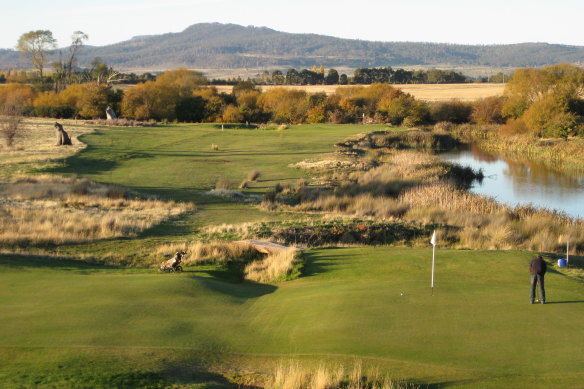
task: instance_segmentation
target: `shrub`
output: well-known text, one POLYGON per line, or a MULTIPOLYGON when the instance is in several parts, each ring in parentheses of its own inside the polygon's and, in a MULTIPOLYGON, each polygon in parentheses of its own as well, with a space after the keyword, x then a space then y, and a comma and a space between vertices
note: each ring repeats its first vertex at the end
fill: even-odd
POLYGON ((571 113, 563 113, 557 115, 551 120, 547 123, 547 126, 543 129, 542 134, 545 137, 559 137, 566 138, 570 135, 576 134, 578 129, 578 124, 577 119, 575 115, 571 113))
POLYGON ((501 97, 493 96, 475 101, 472 105, 472 109, 471 118, 472 122, 478 124, 497 124, 502 123, 503 119, 502 114, 502 109, 503 103, 501 97))
POLYGON ((35 96, 35 92, 30 86, 22 84, 16 83, 9 83, 0 88, 0 106, 4 105, 15 106, 27 106, 32 105, 33 100, 35 96))
POLYGON ((30 116, 55 118, 59 119, 72 118, 75 116, 75 110, 70 107, 65 105, 53 106, 46 106, 42 105, 33 107, 30 112, 30 116))
POLYGON ((323 123, 325 122, 327 117, 326 114, 326 110, 324 106, 320 105, 312 108, 307 112, 307 119, 308 123, 323 123))
POLYGON ((7 147, 11 147, 14 143, 17 138, 20 134, 22 130, 22 108, 17 106, 5 105, 0 107, 0 130, 1 134, 5 141, 7 147))
POLYGON ((453 101, 434 103, 430 108, 430 114, 432 122, 439 122, 446 121, 454 123, 465 123, 469 121, 472 110, 472 106, 468 103, 465 103, 458 100, 451 100, 453 101))
POLYGON ((506 124, 502 126, 500 130, 500 134, 504 136, 520 135, 524 135, 529 134, 530 131, 524 120, 520 118, 516 120, 512 118, 508 120, 506 124))
POLYGON ((435 124, 433 128, 434 130, 434 132, 449 132, 454 129, 454 124, 450 122, 444 121, 443 122, 439 122, 435 124))
POLYGON ((228 123, 240 123, 244 120, 244 116, 236 106, 230 104, 224 109, 222 117, 222 121, 228 123))

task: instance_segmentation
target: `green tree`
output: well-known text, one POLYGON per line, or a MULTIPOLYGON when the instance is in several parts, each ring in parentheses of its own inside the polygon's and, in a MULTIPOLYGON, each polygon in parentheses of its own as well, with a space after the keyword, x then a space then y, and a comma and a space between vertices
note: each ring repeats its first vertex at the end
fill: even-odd
POLYGON ((337 70, 333 69, 329 69, 327 76, 325 78, 325 83, 328 85, 335 85, 339 83, 339 79, 340 77, 337 70))
POLYGON ((232 87, 232 95, 237 98, 237 97, 243 93, 254 91, 258 91, 258 90, 253 82, 249 81, 241 81, 232 87))
POLYGON ((39 71, 41 81, 43 78, 43 71, 47 62, 48 52, 56 47, 56 39, 54 39, 51 31, 47 30, 35 30, 37 31, 32 31, 22 34, 19 39, 17 45, 17 50, 30 59, 33 67, 39 71))
POLYGON ((283 85, 286 81, 286 79, 282 72, 279 70, 274 70, 272 74, 272 83, 275 85, 283 85))

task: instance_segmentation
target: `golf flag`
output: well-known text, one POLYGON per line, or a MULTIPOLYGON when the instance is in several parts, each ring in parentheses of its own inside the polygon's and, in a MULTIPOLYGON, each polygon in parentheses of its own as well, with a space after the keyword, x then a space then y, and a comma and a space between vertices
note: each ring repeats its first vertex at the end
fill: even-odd
POLYGON ((434 275, 435 261, 435 257, 436 237, 436 231, 434 230, 432 237, 430 241, 433 247, 432 254, 432 264, 431 283, 432 293, 433 295, 434 285, 434 275))

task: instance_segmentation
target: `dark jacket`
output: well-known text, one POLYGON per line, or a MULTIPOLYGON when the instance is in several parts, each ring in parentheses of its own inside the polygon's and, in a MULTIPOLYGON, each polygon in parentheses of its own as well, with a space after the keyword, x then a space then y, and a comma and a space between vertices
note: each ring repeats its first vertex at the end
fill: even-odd
POLYGON ((546 263, 541 256, 536 256, 531 262, 530 267, 530 271, 532 275, 538 274, 542 276, 546 273, 547 268, 547 264, 546 263))

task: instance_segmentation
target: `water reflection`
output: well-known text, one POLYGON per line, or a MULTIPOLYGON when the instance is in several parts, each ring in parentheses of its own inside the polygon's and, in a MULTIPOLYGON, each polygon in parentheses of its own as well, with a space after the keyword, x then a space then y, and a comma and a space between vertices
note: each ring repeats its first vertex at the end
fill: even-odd
POLYGON ((493 197, 499 201, 512 205, 532 203, 534 206, 563 211, 575 217, 584 217, 584 176, 571 175, 525 159, 500 156, 486 152, 473 144, 470 148, 442 154, 440 155, 443 159, 476 169, 482 169, 485 179, 480 183, 476 183, 471 190, 472 192, 493 197))

